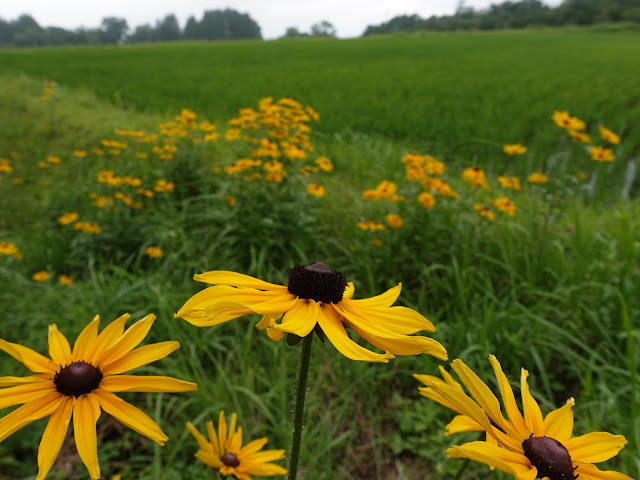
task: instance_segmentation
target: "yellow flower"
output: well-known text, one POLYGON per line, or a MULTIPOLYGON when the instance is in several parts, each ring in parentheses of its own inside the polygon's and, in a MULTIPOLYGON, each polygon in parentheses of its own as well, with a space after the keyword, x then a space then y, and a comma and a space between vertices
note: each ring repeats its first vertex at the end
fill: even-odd
POLYGON ((26 424, 51 415, 42 437, 38 454, 39 473, 36 480, 44 479, 52 466, 64 441, 69 423, 73 420, 75 441, 78 452, 92 479, 100 479, 96 440, 96 422, 103 411, 110 414, 127 426, 161 445, 168 439, 155 422, 140 410, 116 396, 114 392, 183 392, 195 390, 197 385, 168 377, 119 375, 125 372, 165 357, 179 347, 179 342, 163 342, 134 349, 146 336, 156 317, 151 313, 124 332, 124 324, 130 315, 126 314, 111 323, 98 335, 98 316, 80 333, 72 349, 64 335, 58 331, 55 324, 49 326, 49 349, 50 359, 26 347, 0 339, 0 349, 17 359, 36 375, 25 377, 0 377, 0 387, 9 387, 0 389, 0 406, 7 407, 24 404, 0 420, 0 442, 26 424))
POLYGON ((516 190, 520 190, 521 188, 520 182, 518 177, 513 176, 511 177, 503 176, 499 176, 497 181, 501 184, 500 185, 506 188, 510 188, 516 190))
POLYGON ((272 462, 285 458, 285 450, 272 450, 260 451, 269 440, 265 437, 250 442, 243 447, 242 427, 236 428, 236 413, 232 414, 230 422, 228 425, 222 410, 219 415, 218 428, 217 432, 211 421, 206 424, 208 439, 204 436, 188 421, 187 427, 195 438, 200 449, 194 456, 207 465, 219 471, 222 476, 233 475, 240 480, 252 480, 251 475, 265 476, 286 475, 288 470, 272 462))
POLYGON ((515 215, 517 209, 514 203, 506 197, 497 197, 492 203, 494 207, 503 212, 511 216, 515 215))
POLYGON ((231 206, 234 206, 237 202, 235 196, 226 196, 225 199, 226 203, 231 206))
POLYGON ((591 136, 583 132, 578 131, 576 130, 568 129, 567 132, 572 138, 574 140, 583 143, 590 143, 591 141, 591 136))
POLYGON ((65 225, 75 222, 78 218, 79 216, 77 212, 68 212, 63 215, 59 217, 58 218, 57 220, 60 224, 65 225))
POLYGON ((476 203, 473 207, 482 217, 486 218, 491 221, 495 220, 495 216, 494 212, 484 205, 480 203, 476 203))
POLYGON ((47 157, 47 161, 51 163, 57 163, 55 164, 61 163, 61 159, 59 157, 50 155, 50 156, 47 157))
POLYGON ((600 134, 603 140, 609 143, 617 145, 620 143, 620 139, 619 135, 613 132, 602 125, 601 124, 598 128, 600 134))
POLYGON ((535 172, 530 174, 527 178, 527 179, 530 183, 539 184, 545 183, 549 180, 548 176, 539 172, 535 172))
POLYGON ((163 256, 163 250, 160 248, 156 246, 148 246, 145 251, 145 255, 149 256, 151 258, 159 258, 163 256))
POLYGON ((403 227, 403 220, 399 215, 390 213, 391 214, 387 214, 385 218, 387 223, 390 227, 395 229, 399 229, 403 227))
POLYGON ((607 162, 614 161, 615 157, 612 150, 608 148, 604 148, 599 146, 590 146, 590 152, 591 158, 596 161, 607 162))
POLYGON ((365 231, 369 231, 373 232, 383 230, 385 229, 385 227, 382 223, 375 221, 363 221, 356 224, 358 228, 365 231))
POLYGON ((154 190, 159 193, 172 192, 174 191, 175 186, 173 182, 169 182, 165 180, 158 180, 154 186, 154 190))
POLYGON ((49 272, 45 271, 40 271, 33 274, 32 277, 33 280, 38 282, 42 282, 48 280, 50 276, 49 272))
POLYGON ((59 283, 65 285, 69 286, 73 285, 73 281, 72 277, 66 274, 61 274, 57 277, 59 283))
POLYGON ((75 230, 78 230, 88 234, 97 234, 101 233, 101 229, 99 225, 95 222, 76 222, 73 226, 75 230))
POLYGON ((22 258, 22 254, 19 250, 15 243, 9 242, 0 242, 0 255, 12 256, 18 260, 22 258))
POLYGON ((82 158, 86 157, 87 153, 86 151, 82 150, 76 150, 73 153, 75 157, 82 158))
POLYGON ((326 172, 330 172, 334 170, 334 166, 333 164, 329 158, 323 156, 316 159, 315 162, 319 167, 321 169, 326 172))
POLYGON ((580 171, 576 173, 576 178, 580 181, 584 181, 588 177, 586 173, 587 172, 582 171, 580 171))
POLYGON ((436 203, 435 198, 431 193, 427 192, 423 192, 418 195, 418 200, 424 208, 428 209, 432 208, 435 204, 436 203))
POLYGON ((571 116, 567 111, 559 112, 561 111, 555 111, 552 115, 552 120, 559 126, 568 130, 574 130, 581 131, 585 130, 586 126, 585 122, 580 119, 576 117, 571 116))
POLYGON ((320 185, 318 185, 314 183, 309 183, 307 186, 307 190, 310 195, 320 197, 324 196, 326 192, 324 187, 320 185))
POLYGON ((417 379, 428 386, 420 388, 421 394, 459 413, 447 427, 447 434, 469 431, 482 431, 487 433, 486 441, 475 441, 449 448, 446 455, 450 458, 465 458, 477 461, 511 474, 519 480, 532 480, 536 478, 547 478, 551 480, 572 480, 578 477, 582 480, 633 480, 629 477, 615 471, 602 471, 592 464, 605 461, 617 455, 627 442, 623 436, 602 432, 593 432, 577 437, 572 436, 574 421, 572 409, 575 400, 571 397, 565 405, 543 417, 539 405, 531 394, 527 382, 528 372, 523 368, 521 374, 522 413, 517 405, 512 388, 496 357, 491 355, 489 359, 496 377, 507 417, 503 416, 499 400, 481 379, 459 359, 453 360, 452 367, 473 398, 469 397, 458 383, 442 369, 444 380, 429 375, 414 375, 417 379))
POLYGON ((503 147, 503 151, 507 154, 511 156, 513 156, 521 154, 526 152, 528 148, 518 143, 515 144, 505 144, 503 147))
POLYGON ((371 244, 377 247, 381 247, 383 244, 383 243, 380 239, 376 238, 372 239, 370 241, 371 244))
POLYGON ((481 188, 485 190, 489 190, 489 185, 488 185, 485 173, 480 169, 475 167, 471 167, 464 170, 462 174, 463 181, 467 182, 476 187, 481 188))
POLYGON ((330 270, 325 264, 319 262, 309 266, 298 265, 292 268, 287 275, 288 285, 276 285, 249 276, 227 271, 214 271, 194 276, 194 280, 213 285, 190 298, 175 315, 197 326, 210 326, 220 324, 246 314, 255 313, 264 315, 257 328, 266 329, 271 340, 280 340, 285 332, 303 338, 319 328, 340 353, 353 360, 377 362, 386 362, 395 355, 414 355, 426 353, 445 360, 447 354, 443 346, 431 338, 411 335, 421 330, 435 331, 433 324, 419 313, 403 306, 391 306, 400 294, 401 283, 378 296, 368 299, 352 300, 353 287, 342 273, 330 270), (369 342, 386 352, 382 354, 373 352, 352 341, 346 332, 345 326, 349 327, 369 342))
POLYGON ((397 190, 397 184, 390 181, 384 180, 380 182, 376 188, 372 190, 366 190, 363 194, 363 199, 373 199, 373 200, 393 198, 396 194, 397 190))

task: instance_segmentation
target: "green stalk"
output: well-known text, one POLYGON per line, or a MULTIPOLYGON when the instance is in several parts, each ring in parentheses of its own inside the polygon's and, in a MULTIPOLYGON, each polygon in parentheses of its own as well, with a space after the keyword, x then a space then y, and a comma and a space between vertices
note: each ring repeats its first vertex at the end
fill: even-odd
POLYGON ((300 355, 300 361, 298 369, 298 380, 296 386, 296 397, 294 411, 293 427, 288 472, 288 480, 295 480, 297 476, 298 463, 301 446, 301 442, 304 416, 304 406, 311 354, 311 348, 313 337, 313 331, 304 338, 300 355))
POLYGON ((470 459, 466 457, 463 463, 456 474, 454 478, 454 480, 460 480, 462 477, 462 475, 465 471, 470 462, 470 459))

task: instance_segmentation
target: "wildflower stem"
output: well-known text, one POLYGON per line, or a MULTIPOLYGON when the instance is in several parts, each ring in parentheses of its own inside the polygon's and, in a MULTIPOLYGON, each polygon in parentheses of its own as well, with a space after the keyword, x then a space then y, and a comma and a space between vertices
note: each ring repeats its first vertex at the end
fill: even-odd
POLYGON ((470 459, 469 458, 465 458, 463 463, 456 474, 454 480, 460 480, 468 465, 470 463, 470 459))
POLYGON ((294 409, 294 416, 292 436, 288 473, 288 480, 295 480, 297 475, 298 463, 300 451, 304 414, 304 406, 307 382, 310 364, 312 339, 314 335, 310 334, 304 338, 300 355, 300 361, 298 369, 298 379, 296 387, 296 397, 294 409))

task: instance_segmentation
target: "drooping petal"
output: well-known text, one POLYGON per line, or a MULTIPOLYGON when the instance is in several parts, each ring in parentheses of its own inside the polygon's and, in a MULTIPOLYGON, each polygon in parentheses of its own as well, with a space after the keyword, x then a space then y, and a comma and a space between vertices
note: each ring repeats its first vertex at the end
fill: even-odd
POLYGON ((62 366, 71 363, 71 350, 69 342, 63 334, 58 331, 56 324, 49 325, 48 344, 49 342, 49 355, 54 362, 62 366))
POLYGON ((213 285, 228 285, 238 287, 242 287, 253 288, 263 290, 271 290, 276 289, 280 290, 287 288, 281 285, 269 283, 247 275, 229 271, 211 271, 205 273, 193 275, 194 280, 213 285))
MULTIPOLYGON (((365 299, 361 299, 353 300, 354 304, 358 306, 357 308, 362 305, 370 307, 387 308, 391 306, 397 299, 401 292, 402 283, 399 284, 389 289, 385 292, 379 295, 365 299)), ((352 298, 350 296, 346 298, 352 298)))
POLYGON ((95 341, 91 350, 87 351, 87 362, 95 365, 104 352, 112 346, 122 335, 124 331, 124 327, 126 322, 130 316, 130 314, 126 313, 116 319, 104 328, 102 332, 98 336, 95 341))
POLYGON ((101 369, 104 374, 114 375, 129 371, 144 365, 154 362, 167 356, 180 347, 179 341, 167 341, 143 346, 129 352, 113 362, 102 365, 101 369))
POLYGON ((51 415, 44 432, 39 446, 37 459, 39 470, 36 480, 41 480, 45 478, 53 465, 58 454, 63 444, 71 417, 74 409, 76 398, 72 396, 64 396, 58 407, 51 415))
POLYGON ((549 413, 545 418, 543 423, 544 433, 545 436, 554 438, 561 443, 564 444, 571 438, 574 420, 572 407, 575 403, 574 399, 570 398, 563 407, 557 409, 549 413))
POLYGON ((0 339, 0 350, 4 351, 25 365, 30 371, 37 373, 49 373, 54 374, 61 368, 56 363, 40 354, 26 347, 0 339))
POLYGON ((14 405, 26 403, 36 398, 41 397, 47 393, 56 391, 55 384, 49 380, 40 380, 37 382, 24 384, 8 388, 0 389, 0 409, 6 408, 14 405))
POLYGON ((473 397, 484 410, 489 417, 500 429, 511 437, 516 439, 520 444, 527 438, 520 435, 516 429, 503 417, 499 400, 495 396, 489 387, 465 364, 459 358, 452 362, 451 366, 467 388, 473 397))
MULTIPOLYGON (((419 391, 421 395, 434 401, 458 413, 462 414, 458 407, 454 405, 446 399, 440 395, 437 391, 430 387, 419 387, 419 391)), ((432 381, 431 379, 427 380, 430 384, 434 382, 438 382, 445 383, 442 380, 436 377, 432 377, 432 381)), ((422 377, 431 377, 426 375, 422 377)))
POLYGON ((495 356, 491 355, 489 359, 494 371, 495 376, 496 376, 504 405, 509 420, 517 430, 520 436, 527 438, 531 432, 530 432, 517 404, 515 398, 513 391, 506 376, 503 371, 500 364, 495 356))
POLYGON ((453 446, 447 450, 447 457, 452 458, 466 458, 483 463, 496 468, 504 472, 516 475, 528 472, 532 468, 528 459, 523 455, 483 441, 477 441, 464 444, 460 446, 453 446))
POLYGON ((280 330, 303 337, 307 336, 313 329, 317 323, 320 315, 320 307, 318 303, 313 300, 306 300, 300 299, 290 310, 285 313, 283 318, 282 323, 274 326, 275 329, 280 330))
POLYGON ((438 342, 432 338, 420 336, 398 335, 393 339, 389 333, 384 336, 374 335, 352 323, 352 328, 360 335, 370 343, 383 350, 395 355, 416 355, 424 353, 431 355, 442 360, 448 359, 446 349, 438 342))
POLYGON ((80 396, 77 400, 73 416, 74 434, 77 450, 80 457, 87 468, 92 479, 100 479, 100 470, 98 461, 97 444, 96 423, 101 413, 100 403, 94 394, 86 394, 80 396))
MULTIPOLYGON (((259 464, 250 464, 245 467, 251 475, 262 476, 270 476, 285 475, 289 472, 287 469, 275 464, 271 463, 261 463, 259 464)), ((249 476, 249 480, 252 478, 249 476)))
POLYGON ((118 359, 139 345, 148 333, 156 318, 155 314, 149 314, 137 322, 127 329, 118 340, 99 357, 96 360, 98 364, 107 364, 118 359))
POLYGON ((101 388, 110 392, 184 392, 197 390, 196 384, 165 376, 146 376, 124 375, 117 375, 104 378, 100 384, 101 388))
POLYGON ((102 409, 133 430, 149 438, 162 446, 168 438, 161 430, 157 424, 143 412, 137 408, 121 399, 114 394, 103 389, 99 388, 91 393, 97 396, 102 409))
POLYGON ((96 315, 92 321, 84 328, 75 341, 72 353, 72 361, 85 361, 97 338, 100 319, 99 315, 96 315))
POLYGON ((526 369, 522 368, 521 373, 521 392, 524 416, 525 421, 530 432, 533 432, 537 436, 544 436, 544 426, 542 414, 538 404, 530 393, 529 387, 527 381, 528 373, 526 369))
POLYGON ((612 471, 604 471, 600 470, 594 465, 587 463, 583 464, 579 463, 576 468, 575 473, 580 475, 580 480, 584 479, 587 480, 634 480, 628 476, 618 472, 612 471))
MULTIPOLYGON (((258 452, 253 454, 245 460, 245 465, 250 464, 265 464, 263 463, 279 460, 285 457, 285 450, 277 449, 279 450, 267 450, 258 452)), ((251 472, 252 474, 255 472, 251 472)))
POLYGON ((453 419, 445 428, 445 434, 446 436, 457 433, 471 431, 485 431, 476 421, 465 415, 456 415, 453 419))
POLYGON ((597 463, 605 461, 617 455, 620 450, 626 445, 627 441, 623 435, 616 435, 606 432, 592 432, 578 437, 574 437, 563 443, 570 455, 572 460, 576 462, 597 463))
POLYGON ((21 428, 35 420, 40 419, 52 414, 60 405, 64 397, 58 391, 47 393, 40 397, 32 400, 0 419, 0 442, 21 428))
POLYGON ((342 323, 334 309, 329 306, 323 305, 318 319, 318 323, 329 340, 341 354, 353 360, 357 360, 373 362, 382 362, 387 363, 390 358, 394 358, 392 354, 387 353, 383 354, 376 353, 364 348, 351 340, 347 334, 342 323))
POLYGON ((422 330, 431 331, 435 331, 434 325, 427 319, 417 312, 406 307, 398 306, 384 308, 378 307, 360 306, 353 300, 343 299, 339 304, 335 305, 336 311, 342 315, 351 323, 368 330, 381 336, 387 331, 397 334, 412 334, 422 330))

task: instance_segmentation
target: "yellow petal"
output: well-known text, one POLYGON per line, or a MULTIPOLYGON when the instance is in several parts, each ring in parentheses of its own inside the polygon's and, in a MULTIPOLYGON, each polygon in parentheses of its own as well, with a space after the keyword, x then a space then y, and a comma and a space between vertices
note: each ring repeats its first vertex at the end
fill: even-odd
POLYGON ((285 313, 281 324, 274 326, 275 329, 295 334, 301 337, 307 336, 313 329, 317 323, 320 312, 320 306, 313 300, 306 300, 300 299, 290 310, 285 313))
POLYGON ((525 421, 530 432, 533 432, 537 436, 544 436, 544 425, 541 411, 537 402, 530 393, 527 381, 528 373, 524 368, 522 368, 521 375, 521 394, 525 421))
POLYGON ((517 405, 513 391, 506 376, 501 368, 500 364, 495 356, 491 355, 489 359, 495 374, 509 421, 513 424, 521 437, 526 438, 530 436, 530 432, 524 419, 517 405))
POLYGON ((165 357, 180 347, 179 341, 167 341, 143 346, 129 352, 118 359, 110 363, 101 366, 102 372, 109 375, 113 375, 125 372, 156 361, 165 357))
POLYGON ((617 455, 620 450, 628 443, 623 435, 616 435, 606 432, 593 432, 578 437, 574 437, 570 439, 564 444, 574 462, 597 463, 605 461, 617 455))
POLYGON ((242 448, 238 454, 238 459, 242 461, 245 458, 249 455, 256 452, 260 450, 268 443, 268 439, 265 437, 260 438, 250 442, 242 448))
MULTIPOLYGON (((379 295, 365 299, 352 300, 358 309, 360 306, 364 306, 382 308, 386 308, 391 306, 397 299, 401 292, 402 285, 401 283, 391 288, 385 292, 379 295)), ((352 298, 350 296, 346 298, 352 298)))
POLYGON ((85 361, 97 338, 100 319, 99 315, 96 315, 92 321, 86 326, 78 336, 74 344, 72 355, 73 361, 85 361))
POLYGON ((528 459, 524 455, 510 451, 502 447, 481 441, 465 443, 461 446, 453 446, 447 450, 447 457, 452 458, 466 458, 483 463, 496 468, 504 472, 516 475, 529 472, 532 468, 528 459))
POLYGON ((580 475, 580 480, 584 479, 587 480, 634 480, 628 476, 618 472, 612 471, 604 471, 600 470, 594 465, 586 463, 587 464, 578 464, 577 468, 575 471, 575 473, 580 475))
POLYGON ((343 301, 345 298, 350 299, 353 297, 355 290, 353 282, 348 282, 347 286, 343 294, 343 301))
POLYGON ((214 455, 203 451, 198 451, 195 455, 199 460, 215 469, 221 469, 224 465, 220 459, 218 455, 214 455))
POLYGON ((45 394, 38 398, 34 399, 0 419, 0 442, 12 434, 32 421, 40 419, 52 414, 58 408, 64 397, 64 396, 56 391, 45 394))
POLYGON ((449 435, 462 432, 473 431, 485 431, 476 421, 465 415, 456 415, 453 419, 445 428, 445 435, 449 435))
POLYGON ((102 409, 130 428, 156 442, 162 446, 168 438, 161 430, 157 424, 143 412, 137 408, 121 399, 114 394, 105 390, 98 388, 91 393, 97 396, 102 409))
POLYGON ((49 376, 45 374, 45 376, 39 375, 34 375, 26 377, 14 377, 12 376, 0 377, 0 387, 6 387, 15 386, 34 383, 39 383, 46 380, 49 380, 49 376))
POLYGON ((92 349, 87 352, 87 359, 88 363, 97 364, 97 361, 107 349, 108 349, 121 337, 124 331, 124 326, 130 315, 127 313, 119 317, 104 328, 95 341, 92 349))
POLYGON ((218 440, 218 436, 215 427, 213 426, 213 422, 209 421, 206 424, 206 428, 209 439, 209 443, 213 446, 212 447, 215 456, 221 456, 224 452, 220 450, 225 446, 224 445, 220 446, 218 440))
POLYGON ((353 329, 370 343, 383 350, 395 355, 416 355, 424 353, 429 354, 442 360, 447 360, 447 353, 443 346, 435 340, 427 337, 419 336, 415 336, 399 335, 395 338, 390 338, 390 335, 378 336, 371 334, 365 330, 361 329, 356 325, 352 324, 353 329))
POLYGON ((101 410, 99 402, 95 395, 90 394, 80 396, 77 400, 73 417, 75 442, 78 453, 83 462, 87 468, 92 479, 100 479, 100 470, 98 461, 97 446, 96 423, 101 414, 101 410))
POLYGON ((456 359, 451 364, 453 369, 460 378, 471 394, 489 417, 501 430, 517 440, 520 444, 528 437, 523 437, 510 423, 505 420, 502 414, 500 403, 493 393, 485 383, 465 364, 460 359, 456 359))
POLYGON ((38 373, 49 373, 54 374, 58 371, 59 366, 51 360, 36 352, 28 348, 18 344, 7 342, 4 340, 0 339, 0 350, 4 351, 25 365, 30 371, 38 373))
POLYGON ((277 449, 279 450, 269 450, 258 452, 253 454, 249 457, 245 459, 245 464, 262 464, 274 461, 279 460, 285 457, 285 450, 277 449))
POLYGON ((120 358, 133 349, 138 346, 147 335, 156 318, 155 314, 150 314, 145 317, 133 325, 109 348, 99 357, 94 357, 99 365, 103 364, 107 364, 120 358))
POLYGON ((40 380, 36 383, 29 383, 0 390, 0 409, 6 408, 14 405, 26 403, 32 400, 43 396, 47 393, 56 391, 55 384, 49 380, 40 380))
POLYGON ((59 365, 66 365, 71 363, 71 349, 69 343, 62 333, 59 332, 56 325, 52 323, 49 327, 48 343, 49 341, 49 353, 52 360, 59 365))
POLYGON ((52 413, 42 437, 38 452, 38 464, 39 470, 36 480, 40 480, 44 479, 52 467, 59 452, 63 444, 76 400, 74 396, 64 396, 57 409, 52 413))
POLYGON ((252 475, 261 476, 275 476, 279 475, 282 476, 287 474, 288 470, 278 465, 270 463, 264 463, 255 465, 251 464, 246 468, 252 475))
POLYGON ((394 356, 388 353, 382 354, 375 353, 366 349, 352 341, 347 334, 342 323, 339 319, 337 314, 331 306, 323 305, 321 308, 321 312, 318 318, 318 323, 329 340, 339 352, 348 358, 355 360, 374 362, 382 362, 387 363, 390 358, 394 356))
POLYGON ((213 453, 213 450, 210 443, 206 439, 189 421, 187 425, 188 430, 190 431, 196 440, 200 449, 204 452, 208 452, 213 453))
POLYGON ((228 444, 228 451, 236 454, 240 451, 242 444, 242 427, 239 427, 237 431, 230 435, 230 438, 228 444))
POLYGON ((194 275, 194 280, 213 285, 228 285, 238 287, 244 287, 265 290, 280 289, 278 290, 286 289, 286 287, 266 282, 250 276, 229 271, 212 271, 201 274, 194 275))
POLYGON ((343 299, 335 308, 341 314, 351 323, 356 324, 361 328, 376 329, 380 332, 388 331, 398 334, 412 334, 422 330, 431 331, 435 331, 434 325, 427 319, 417 312, 406 307, 398 306, 385 308, 379 307, 372 307, 364 305, 358 305, 356 300, 343 299))
POLYGON ((549 413, 545 418, 543 423, 545 436, 554 438, 561 443, 564 444, 571 438, 574 420, 572 407, 575 403, 573 397, 566 402, 564 406, 549 413))
POLYGON ((197 390, 197 385, 192 383, 165 376, 145 376, 123 375, 116 375, 104 378, 100 383, 100 387, 110 392, 184 392, 197 390))
MULTIPOLYGON (((452 404, 437 392, 430 387, 419 387, 419 391, 421 395, 434 401, 458 413, 463 414, 458 408, 458 407, 452 404)), ((434 377, 437 382, 445 383, 435 377, 434 377)))
POLYGON ((226 420, 224 415, 224 411, 221 411, 219 415, 218 430, 218 439, 220 447, 220 454, 223 455, 227 451, 226 449, 227 441, 226 443, 227 437, 227 425, 226 420))

